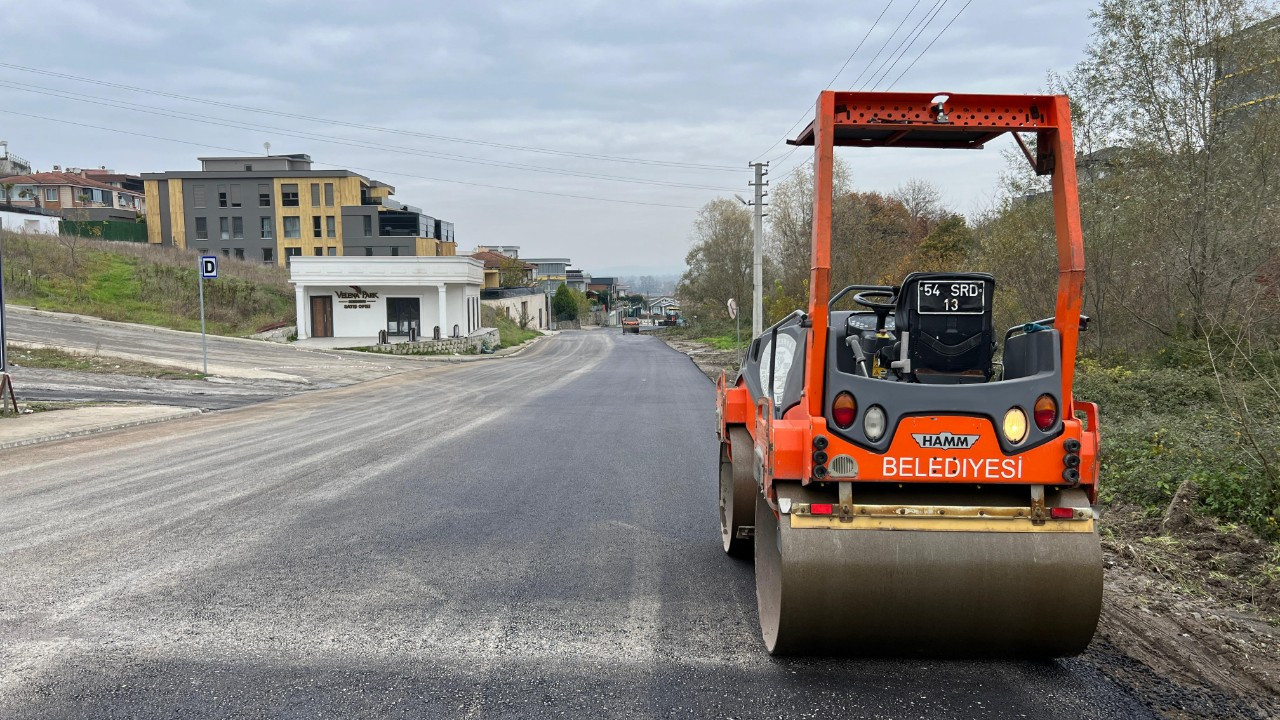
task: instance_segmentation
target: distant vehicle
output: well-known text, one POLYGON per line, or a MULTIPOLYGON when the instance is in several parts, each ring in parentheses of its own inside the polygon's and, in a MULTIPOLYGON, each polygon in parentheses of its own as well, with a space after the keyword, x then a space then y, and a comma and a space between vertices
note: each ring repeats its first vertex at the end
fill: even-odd
POLYGON ((623 334, 632 333, 639 335, 640 332, 639 325, 639 319, 635 317, 624 317, 621 322, 623 334))
POLYGON ((669 306, 664 309, 663 318, 658 323, 663 326, 675 326, 679 324, 679 308, 674 306, 669 306))

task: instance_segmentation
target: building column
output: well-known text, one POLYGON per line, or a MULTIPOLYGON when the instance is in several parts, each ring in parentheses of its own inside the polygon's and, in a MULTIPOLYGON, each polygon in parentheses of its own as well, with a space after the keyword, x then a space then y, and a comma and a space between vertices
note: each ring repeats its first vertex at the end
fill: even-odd
POLYGON ((441 338, 448 338, 451 334, 452 328, 447 321, 446 302, 446 285, 443 283, 437 286, 438 292, 438 323, 441 329, 441 338))
POLYGON ((306 290, 304 285, 298 284, 295 289, 296 299, 296 304, 297 326, 296 330, 298 339, 307 339, 309 330, 308 319, 307 315, 308 311, 306 300, 306 290))

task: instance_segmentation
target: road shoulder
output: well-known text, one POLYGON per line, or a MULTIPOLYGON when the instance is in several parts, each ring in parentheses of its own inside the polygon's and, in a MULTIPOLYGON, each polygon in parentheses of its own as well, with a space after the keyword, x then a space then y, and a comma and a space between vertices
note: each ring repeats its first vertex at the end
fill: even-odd
POLYGON ((0 450, 75 437, 170 420, 200 414, 199 409, 157 405, 96 405, 91 406, 27 414, 0 419, 0 450))

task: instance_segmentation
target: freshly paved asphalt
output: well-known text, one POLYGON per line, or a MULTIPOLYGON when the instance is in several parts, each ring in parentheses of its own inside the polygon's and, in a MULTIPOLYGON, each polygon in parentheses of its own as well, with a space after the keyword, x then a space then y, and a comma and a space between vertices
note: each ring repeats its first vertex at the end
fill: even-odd
POLYGON ((1032 663, 769 658, 758 637, 751 566, 725 557, 718 547, 713 387, 688 359, 653 338, 600 331, 563 333, 510 360, 429 369, 174 422, 4 453, 0 478, 0 718, 231 717, 977 717, 1110 718, 1151 716, 1142 704, 1083 660, 1032 663))

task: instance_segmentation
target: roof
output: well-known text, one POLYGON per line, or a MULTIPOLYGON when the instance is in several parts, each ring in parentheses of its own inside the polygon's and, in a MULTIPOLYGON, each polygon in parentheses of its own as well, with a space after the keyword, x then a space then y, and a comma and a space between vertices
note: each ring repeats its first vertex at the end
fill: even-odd
POLYGON ((479 251, 471 254, 472 257, 483 261, 485 269, 500 269, 512 266, 512 263, 518 263, 521 268, 527 270, 531 270, 534 266, 530 264, 502 254, 488 251, 479 251))
POLYGON ((9 182, 26 185, 70 185, 118 191, 123 189, 73 173, 53 172, 44 172, 0 178, 0 182, 9 182))
MULTIPOLYGON (((969 95, 944 93, 838 92, 825 91, 833 97, 832 138, 833 146, 955 148, 980 149, 988 142, 1007 133, 1026 133, 1058 129, 1057 104, 1061 97, 1048 95, 969 95)), ((796 138, 786 142, 791 145, 810 146, 816 143, 815 121, 811 121, 796 138)))

